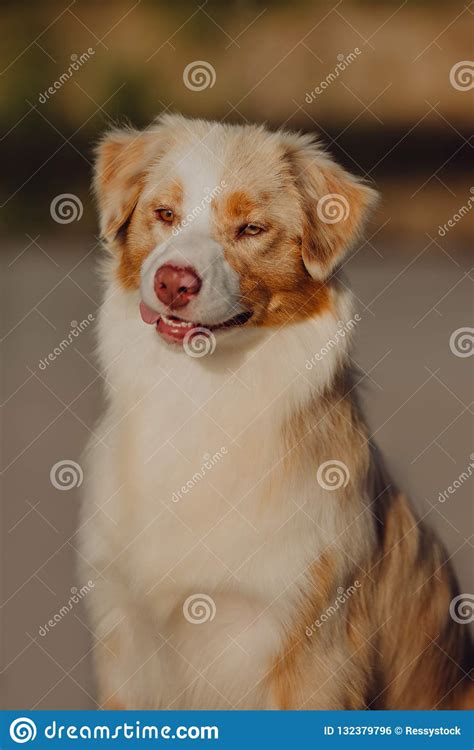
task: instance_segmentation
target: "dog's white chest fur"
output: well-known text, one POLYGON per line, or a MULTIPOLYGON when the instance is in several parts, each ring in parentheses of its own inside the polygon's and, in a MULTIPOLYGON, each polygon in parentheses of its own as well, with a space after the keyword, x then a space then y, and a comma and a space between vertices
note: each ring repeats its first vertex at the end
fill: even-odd
MULTIPOLYGON (((139 321, 133 301, 126 305, 120 291, 114 290, 100 317, 101 358, 107 372, 109 405, 89 454, 89 486, 83 521, 95 514, 82 531, 82 548, 87 558, 108 580, 107 598, 102 608, 94 606, 95 627, 104 638, 123 618, 134 624, 129 636, 134 645, 131 674, 139 670, 128 686, 135 696, 152 665, 158 686, 157 705, 198 705, 205 692, 207 706, 255 705, 265 677, 293 615, 308 568, 324 549, 330 534, 336 535, 336 522, 317 499, 321 491, 314 474, 287 474, 283 429, 287 416, 303 402, 311 386, 305 374, 306 336, 326 342, 333 320, 320 322, 317 335, 312 323, 277 333, 257 331, 246 346, 232 344, 238 332, 228 336, 221 351, 202 358, 189 356, 157 340, 156 332, 139 321)), ((321 388, 331 369, 330 355, 320 369, 321 388)))

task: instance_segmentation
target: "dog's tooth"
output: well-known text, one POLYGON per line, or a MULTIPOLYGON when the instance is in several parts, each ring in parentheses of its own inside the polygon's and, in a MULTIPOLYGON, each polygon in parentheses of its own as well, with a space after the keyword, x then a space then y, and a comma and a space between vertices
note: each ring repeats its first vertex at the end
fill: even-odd
POLYGON ((182 327, 184 328, 193 327, 197 324, 191 321, 181 321, 173 320, 169 318, 163 313, 161 316, 162 319, 167 325, 179 328, 182 327))
POLYGON ((177 326, 177 327, 181 327, 185 328, 194 326, 194 324, 193 322, 185 321, 173 321, 173 324, 177 326))

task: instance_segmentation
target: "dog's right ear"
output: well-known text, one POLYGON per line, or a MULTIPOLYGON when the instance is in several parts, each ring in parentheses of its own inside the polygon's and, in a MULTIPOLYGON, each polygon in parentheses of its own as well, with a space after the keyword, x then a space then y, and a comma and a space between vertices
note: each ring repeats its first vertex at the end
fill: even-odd
POLYGON ((96 156, 93 185, 99 211, 101 237, 108 242, 112 242, 130 217, 137 203, 144 184, 146 173, 152 162, 157 148, 157 131, 140 131, 129 128, 109 131, 102 139, 96 149, 96 156))

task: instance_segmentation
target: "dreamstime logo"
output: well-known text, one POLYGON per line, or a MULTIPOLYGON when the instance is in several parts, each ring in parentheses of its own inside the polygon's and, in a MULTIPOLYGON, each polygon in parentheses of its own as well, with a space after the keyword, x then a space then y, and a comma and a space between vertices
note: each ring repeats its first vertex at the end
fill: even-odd
POLYGON ((216 339, 212 331, 204 327, 196 327, 187 332, 183 340, 183 345, 184 349, 188 355, 194 358, 200 358, 213 353, 216 347, 216 339))
POLYGON ((315 353, 310 359, 306 360, 305 366, 307 370, 311 370, 319 362, 335 347, 345 338, 346 334, 349 334, 361 319, 360 313, 356 313, 353 318, 352 318, 347 321, 338 320, 338 327, 335 333, 318 352, 315 353))
POLYGON ((195 472, 191 478, 176 492, 173 492, 171 499, 174 504, 178 502, 184 497, 182 496, 189 493, 195 485, 199 483, 206 475, 228 452, 226 447, 223 446, 213 454, 204 454, 204 461, 199 470, 195 472))
POLYGON ((317 207, 317 214, 319 219, 323 222, 329 224, 334 224, 340 221, 344 221, 348 218, 350 210, 349 204, 347 200, 343 195, 336 193, 328 193, 318 200, 317 207))
POLYGON ((335 459, 331 459, 321 464, 317 471, 317 480, 319 485, 326 490, 333 491, 347 486, 350 478, 350 473, 346 464, 339 460, 335 459))
POLYGON ((469 60, 464 60, 453 65, 450 71, 449 78, 451 85, 456 89, 460 91, 468 91, 474 87, 474 62, 469 60))
POLYGON ((52 466, 50 473, 50 481, 55 488, 62 491, 66 491, 81 486, 83 479, 83 470, 79 464, 71 460, 61 460, 52 466))
POLYGON ((75 320, 71 320, 71 329, 58 345, 45 357, 39 361, 38 368, 41 370, 45 370, 51 362, 55 361, 73 342, 95 319, 94 315, 91 312, 86 318, 79 322, 75 320))
POLYGON ((356 579, 353 584, 344 589, 341 585, 337 589, 337 596, 334 601, 334 603, 327 607, 325 611, 312 624, 307 626, 305 630, 307 636, 310 638, 315 631, 315 628, 320 628, 322 624, 326 622, 330 617, 336 613, 340 606, 346 602, 362 585, 359 580, 356 579))
POLYGON ((329 73, 324 80, 320 81, 319 85, 315 87, 315 89, 306 93, 305 98, 306 103, 309 104, 318 96, 322 94, 340 75, 348 67, 355 61, 362 52, 359 47, 355 47, 353 51, 346 55, 340 52, 337 56, 338 62, 335 67, 334 70, 329 73))
POLYGON ((216 72, 214 68, 209 62, 198 60, 190 63, 186 66, 183 72, 183 81, 186 87, 193 91, 201 91, 214 86, 216 81, 216 72))
POLYGON ((62 73, 56 81, 43 92, 39 95, 38 100, 40 104, 44 104, 52 96, 69 80, 73 77, 74 73, 78 71, 90 58, 91 56, 95 55, 95 50, 89 46, 88 50, 80 55, 74 53, 70 55, 71 63, 67 69, 67 70, 62 73))
POLYGON ((444 490, 439 493, 438 498, 438 502, 443 503, 448 499, 449 495, 453 494, 470 478, 471 478, 474 472, 474 453, 470 453, 470 462, 466 470, 461 473, 455 481, 444 490))
POLYGON ((200 593, 189 596, 185 601, 183 605, 183 613, 186 620, 192 624, 203 624, 213 620, 216 614, 216 606, 214 600, 209 595, 200 593))
POLYGON ((226 181, 221 179, 221 182, 212 189, 206 188, 204 190, 204 195, 201 201, 182 219, 178 225, 173 228, 172 233, 176 237, 199 216, 218 194, 219 195, 226 186, 226 181))
POLYGON ((451 352, 456 356, 462 358, 466 358, 472 356, 474 353, 474 328, 467 326, 456 329, 450 336, 449 344, 451 352))
POLYGON ((471 195, 468 199, 466 204, 462 205, 444 225, 439 225, 438 230, 438 235, 443 238, 446 235, 450 228, 454 227, 461 219, 469 213, 474 205, 474 187, 471 187, 470 190, 471 195))
POLYGON ((21 744, 35 740, 37 733, 37 728, 35 723, 27 717, 20 717, 11 722, 9 730, 10 738, 16 743, 21 744))
POLYGON ((453 620, 461 624, 468 624, 474 621, 474 594, 464 593, 453 598, 448 609, 453 620))
POLYGON ((58 223, 63 224, 67 224, 81 219, 83 214, 83 205, 79 197, 70 193, 65 193, 57 196, 53 199, 50 205, 50 216, 58 223))
POLYGON ((82 599, 87 594, 95 587, 94 581, 90 580, 79 589, 75 586, 71 587, 71 595, 68 600, 49 620, 39 627, 38 632, 41 637, 46 636, 48 632, 58 624, 82 599))

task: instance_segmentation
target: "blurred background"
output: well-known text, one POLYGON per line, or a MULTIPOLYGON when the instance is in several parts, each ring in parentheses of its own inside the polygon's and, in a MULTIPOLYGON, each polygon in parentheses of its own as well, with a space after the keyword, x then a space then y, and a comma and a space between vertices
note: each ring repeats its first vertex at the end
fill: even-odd
POLYGON ((472 429, 472 236, 474 225, 474 180, 472 166, 473 4, 414 0, 366 2, 211 0, 200 2, 89 2, 85 0, 34 3, 3 1, 0 29, 1 96, 2 316, 3 379, 4 541, 2 684, 5 708, 91 708, 97 704, 90 661, 91 641, 81 602, 68 604, 80 585, 75 576, 75 532, 81 480, 81 454, 102 406, 102 384, 94 356, 94 322, 101 293, 94 269, 100 253, 90 187, 93 146, 104 129, 117 122, 145 126, 160 112, 171 111, 228 122, 259 122, 317 133, 343 166, 374 184, 383 198, 366 236, 345 265, 362 318, 354 360, 360 367, 371 428, 401 486, 411 493, 420 515, 437 530, 460 577, 462 592, 472 591, 472 470, 474 444, 472 429), (58 488, 51 479, 53 467, 63 460, 77 464, 70 488, 58 488), (53 361, 44 359, 78 326, 81 330, 53 361), (47 633, 41 627, 65 606, 69 608, 47 633))

